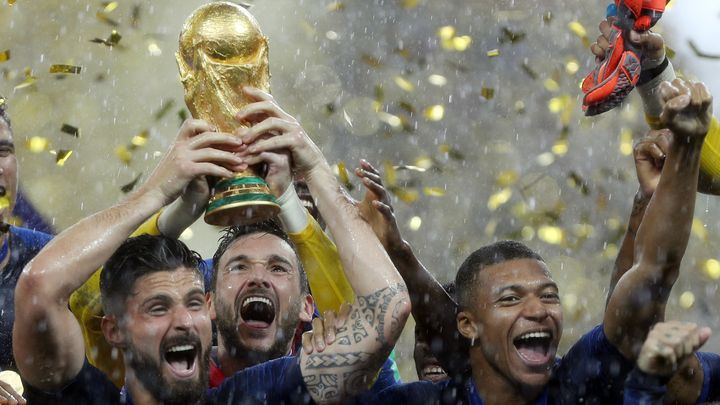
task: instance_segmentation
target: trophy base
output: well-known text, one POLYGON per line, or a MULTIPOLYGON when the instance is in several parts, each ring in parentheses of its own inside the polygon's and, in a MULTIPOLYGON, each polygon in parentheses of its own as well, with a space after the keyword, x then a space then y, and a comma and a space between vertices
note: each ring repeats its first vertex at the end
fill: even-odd
POLYGON ((218 226, 227 226, 248 224, 263 221, 276 216, 280 211, 280 207, 262 179, 254 176, 248 176, 243 173, 232 179, 224 180, 215 185, 214 196, 207 207, 204 219, 207 224, 218 226))

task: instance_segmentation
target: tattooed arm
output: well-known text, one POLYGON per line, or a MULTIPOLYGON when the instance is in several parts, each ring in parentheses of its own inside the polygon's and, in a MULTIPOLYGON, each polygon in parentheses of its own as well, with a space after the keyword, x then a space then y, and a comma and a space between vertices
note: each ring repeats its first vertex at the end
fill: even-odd
POLYGON ((238 112, 238 119, 265 114, 268 118, 241 133, 244 143, 249 144, 247 161, 250 165, 262 160, 262 154, 283 151, 291 154, 294 173, 304 177, 322 215, 334 237, 345 273, 356 295, 347 323, 338 330, 336 341, 320 353, 301 355, 301 369, 306 386, 317 403, 335 403, 365 391, 391 351, 410 313, 410 300, 404 283, 369 224, 360 217, 356 202, 344 192, 321 152, 293 117, 281 110, 270 95, 255 89, 245 89, 247 95, 257 100, 238 112))

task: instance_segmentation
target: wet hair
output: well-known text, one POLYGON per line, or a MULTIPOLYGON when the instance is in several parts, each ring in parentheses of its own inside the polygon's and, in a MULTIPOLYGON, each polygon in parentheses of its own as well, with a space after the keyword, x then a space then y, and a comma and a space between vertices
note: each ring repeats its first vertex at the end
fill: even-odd
POLYGON ((267 234, 275 236, 287 243, 295 252, 298 268, 300 287, 301 294, 310 294, 309 284, 300 258, 295 245, 277 221, 273 219, 269 219, 264 221, 248 224, 229 227, 223 230, 219 241, 219 245, 213 256, 213 264, 210 290, 215 291, 217 280, 218 267, 220 260, 232 243, 241 238, 253 234, 267 234))
POLYGON ((0 119, 4 120, 8 127, 9 127, 10 129, 11 125, 10 117, 7 111, 7 99, 0 94, 0 119))
POLYGON ((106 314, 120 315, 125 309, 125 302, 133 290, 135 282, 143 276, 162 271, 175 271, 181 268, 185 268, 197 272, 198 276, 203 279, 201 269, 204 265, 201 257, 198 253, 191 250, 181 241, 163 236, 143 235, 127 239, 107 261, 100 276, 100 286, 103 308, 106 314))
POLYGON ((500 241, 489 245, 483 246, 468 256, 459 268, 455 281, 456 291, 454 295, 461 309, 467 308, 475 286, 475 282, 478 272, 486 267, 517 259, 532 259, 544 262, 542 257, 524 244, 514 241, 500 241))

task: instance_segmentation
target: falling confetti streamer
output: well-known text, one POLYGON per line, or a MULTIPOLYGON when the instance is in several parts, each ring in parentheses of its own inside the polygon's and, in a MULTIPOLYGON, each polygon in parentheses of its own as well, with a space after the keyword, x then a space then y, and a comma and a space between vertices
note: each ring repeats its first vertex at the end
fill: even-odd
POLYGON ((82 68, 79 66, 60 64, 52 64, 49 70, 49 73, 54 74, 80 74, 82 68))

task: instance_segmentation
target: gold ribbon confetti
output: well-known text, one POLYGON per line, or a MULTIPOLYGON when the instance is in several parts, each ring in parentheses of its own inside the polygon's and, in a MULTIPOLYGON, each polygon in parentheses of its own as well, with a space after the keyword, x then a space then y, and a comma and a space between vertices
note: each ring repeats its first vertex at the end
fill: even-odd
POLYGON ((50 152, 56 156, 56 164, 61 167, 65 165, 66 162, 70 157, 73 153, 73 151, 71 150, 61 150, 63 149, 56 151, 52 151, 50 152))
POLYGON ((81 137, 80 136, 80 132, 79 128, 73 126, 68 124, 63 124, 61 128, 61 132, 68 134, 77 138, 81 137))
POLYGON ((79 66, 70 65, 62 64, 52 64, 49 70, 49 73, 54 74, 80 74, 82 68, 79 66))
POLYGON ((0 63, 3 62, 5 62, 9 60, 11 56, 10 50, 9 49, 1 52, 0 53, 0 63))

